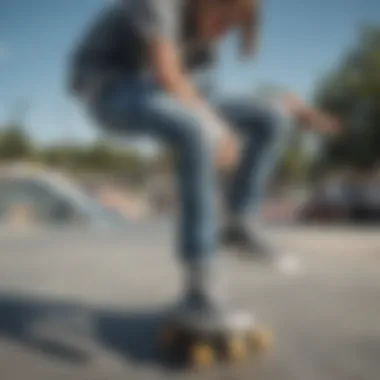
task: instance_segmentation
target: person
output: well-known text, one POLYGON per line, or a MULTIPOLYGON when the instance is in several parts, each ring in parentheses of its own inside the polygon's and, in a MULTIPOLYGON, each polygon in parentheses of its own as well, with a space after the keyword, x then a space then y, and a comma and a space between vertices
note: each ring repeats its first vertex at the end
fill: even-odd
POLYGON ((278 145, 283 135, 282 120, 285 112, 308 124, 330 129, 332 124, 328 117, 306 106, 293 95, 283 97, 279 107, 264 105, 249 98, 221 99, 209 89, 205 89, 193 77, 199 73, 210 73, 216 61, 216 47, 229 31, 239 32, 241 56, 246 58, 254 53, 258 32, 260 5, 259 0, 121 0, 108 5, 77 44, 71 57, 70 89, 82 102, 95 122, 107 133, 126 135, 149 135, 165 143, 175 151, 180 207, 180 221, 178 225, 178 252, 185 271, 185 292, 182 304, 187 313, 194 311, 213 323, 240 320, 235 313, 227 310, 222 294, 217 257, 220 242, 246 249, 254 256, 269 258, 274 262, 280 262, 285 256, 265 242, 248 225, 248 210, 257 206, 279 152, 278 145), (235 168, 225 199, 226 221, 219 227, 215 193, 217 167, 225 169, 235 168))

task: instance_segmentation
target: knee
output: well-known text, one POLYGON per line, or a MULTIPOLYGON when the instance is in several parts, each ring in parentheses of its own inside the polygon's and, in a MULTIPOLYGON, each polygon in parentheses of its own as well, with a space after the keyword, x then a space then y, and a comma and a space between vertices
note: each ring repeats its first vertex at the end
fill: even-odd
POLYGON ((178 125, 174 132, 172 142, 176 150, 183 155, 189 155, 194 158, 197 157, 207 157, 212 149, 212 145, 207 135, 206 130, 207 126, 203 125, 203 121, 196 114, 186 114, 179 120, 177 120, 178 125))

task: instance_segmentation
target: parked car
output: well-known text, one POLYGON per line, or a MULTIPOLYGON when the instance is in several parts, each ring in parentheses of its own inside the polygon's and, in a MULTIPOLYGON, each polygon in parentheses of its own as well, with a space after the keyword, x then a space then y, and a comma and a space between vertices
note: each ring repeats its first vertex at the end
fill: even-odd
POLYGON ((332 179, 322 184, 316 188, 310 197, 301 208, 297 218, 302 221, 321 221, 325 222, 332 221, 360 223, 373 222, 380 223, 380 182, 374 181, 354 181, 343 178, 339 179, 332 179))

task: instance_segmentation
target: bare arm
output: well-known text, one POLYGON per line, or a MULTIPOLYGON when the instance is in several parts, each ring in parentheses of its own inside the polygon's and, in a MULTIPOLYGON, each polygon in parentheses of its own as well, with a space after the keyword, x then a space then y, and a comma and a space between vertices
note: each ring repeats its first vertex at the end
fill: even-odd
POLYGON ((179 52, 173 43, 163 38, 157 38, 149 42, 149 52, 153 73, 156 81, 162 88, 182 102, 192 107, 204 106, 205 102, 193 85, 190 79, 183 69, 179 52))
POLYGON ((207 102, 199 93, 184 70, 181 61, 180 55, 175 46, 164 39, 156 39, 150 42, 149 49, 154 77, 158 84, 165 90, 181 102, 186 105, 194 109, 195 112, 203 117, 206 130, 204 134, 208 135, 217 147, 216 156, 216 162, 219 167, 229 167, 234 164, 237 154, 237 142, 230 132, 230 128, 225 123, 207 102))
POLYGON ((180 55, 174 44, 164 39, 158 38, 150 42, 149 50, 153 73, 156 81, 162 88, 173 96, 178 100, 188 106, 195 109, 198 113, 203 115, 209 123, 210 133, 218 134, 219 138, 228 132, 227 127, 224 122, 197 90, 189 77, 183 68, 180 55))
POLYGON ((247 12, 247 16, 244 20, 242 26, 242 38, 241 51, 242 55, 246 57, 252 54, 256 53, 258 45, 259 35, 261 20, 261 10, 262 0, 255 0, 252 5, 252 9, 247 12))
POLYGON ((301 101, 299 98, 292 94, 287 94, 284 99, 284 105, 288 112, 296 118, 305 128, 317 130, 323 133, 334 134, 338 132, 340 125, 339 121, 332 116, 323 112, 318 109, 308 105, 301 101))

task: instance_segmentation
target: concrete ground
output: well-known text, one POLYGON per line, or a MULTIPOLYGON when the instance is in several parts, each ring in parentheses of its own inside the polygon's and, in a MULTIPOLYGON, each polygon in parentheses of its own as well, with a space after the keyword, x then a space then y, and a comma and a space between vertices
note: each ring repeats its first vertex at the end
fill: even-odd
POLYGON ((234 368, 221 367, 202 374, 195 374, 188 371, 174 371, 160 364, 154 344, 154 334, 159 318, 176 298, 180 289, 180 274, 173 259, 170 247, 172 242, 171 227, 166 221, 135 224, 123 232, 99 232, 70 231, 0 232, 0 380, 43 379, 101 380, 118 379, 181 379, 334 380, 379 380, 380 369, 380 229, 324 228, 271 228, 268 233, 287 249, 300 252, 306 267, 300 277, 288 278, 223 252, 222 260, 225 264, 232 302, 255 313, 259 320, 272 327, 275 334, 275 343, 272 351, 262 358, 252 358, 234 368))

